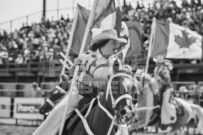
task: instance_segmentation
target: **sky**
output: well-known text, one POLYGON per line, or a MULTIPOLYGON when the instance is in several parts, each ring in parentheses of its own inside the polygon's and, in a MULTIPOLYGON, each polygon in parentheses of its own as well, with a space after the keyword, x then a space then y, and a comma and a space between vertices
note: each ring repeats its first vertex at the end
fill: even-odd
MULTIPOLYGON (((27 23, 30 24, 33 22, 39 22, 41 18, 42 14, 43 0, 0 0, 0 31, 4 30, 8 31, 12 30, 12 31, 21 27, 23 23, 27 23), (10 21, 13 20, 12 22, 10 21)), ((60 18, 61 13, 66 19, 69 13, 69 17, 72 18, 75 10, 71 7, 76 7, 77 2, 81 5, 87 7, 85 8, 90 8, 93 2, 93 0, 46 0, 47 5, 46 8, 47 12, 45 16, 51 19, 57 20, 57 14, 60 18), (57 13, 57 8, 62 9, 58 12, 57 13)), ((140 0, 126 0, 128 4, 129 2, 133 4, 137 1, 142 1, 140 0)), ((124 0, 120 0, 122 5, 123 1, 124 0)), ((143 0, 146 1, 153 1, 151 0, 143 0)))

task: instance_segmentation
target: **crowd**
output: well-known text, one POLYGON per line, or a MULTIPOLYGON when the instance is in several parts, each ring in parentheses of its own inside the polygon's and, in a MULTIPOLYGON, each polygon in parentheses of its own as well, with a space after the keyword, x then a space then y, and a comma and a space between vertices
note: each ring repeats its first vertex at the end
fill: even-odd
MULTIPOLYGON (((30 26, 24 25, 23 24, 22 28, 11 33, 3 32, 5 33, 0 33, 0 63, 10 62, 14 62, 18 64, 26 63, 30 61, 36 62, 44 60, 51 60, 61 51, 65 50, 67 45, 71 27, 71 19, 62 17, 58 21, 48 20, 44 20, 42 19, 41 23, 35 23, 30 26)), ((125 0, 122 9, 122 15, 124 21, 130 20, 139 22, 143 27, 143 41, 144 41, 142 54, 145 56, 147 52, 148 48, 149 41, 149 37, 151 30, 151 26, 153 17, 155 17, 159 20, 166 22, 172 22, 186 27, 203 35, 203 2, 200 0, 191 0, 190 3, 185 0, 182 1, 181 7, 178 7, 176 1, 172 0, 171 1, 167 0, 161 2, 157 0, 151 5, 146 9, 142 3, 137 2, 137 5, 134 9, 130 4, 126 4, 125 0)))
POLYGON ((0 34, 0 65, 1 63, 10 62, 14 62, 17 64, 21 64, 30 62, 37 62, 47 60, 51 60, 55 58, 53 57, 59 55, 59 52, 65 50, 67 43, 68 45, 68 40, 71 27, 71 21, 68 17, 66 20, 63 16, 58 21, 50 20, 42 20, 41 23, 34 23, 30 26, 24 24, 19 30, 15 30, 14 32, 10 33, 4 32, 0 34))

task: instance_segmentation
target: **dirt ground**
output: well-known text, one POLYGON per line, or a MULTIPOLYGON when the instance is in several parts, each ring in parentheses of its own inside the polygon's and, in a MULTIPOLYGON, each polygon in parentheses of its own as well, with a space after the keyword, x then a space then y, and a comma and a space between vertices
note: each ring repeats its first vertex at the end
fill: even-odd
POLYGON ((0 135, 32 135, 32 134, 37 127, 22 126, 5 125, 0 125, 0 135))
MULTIPOLYGON (((32 135, 32 134, 35 130, 37 127, 23 126, 6 125, 0 125, 0 135, 32 135)), ((132 133, 132 135, 151 135, 153 134, 145 133, 132 133)), ((193 135, 193 131, 191 128, 189 132, 191 134, 189 135, 193 135)), ((178 133, 175 135, 183 135, 179 133, 178 133)), ((158 135, 158 134, 155 133, 155 134, 158 135)), ((184 132, 183 134, 185 135, 184 132)), ((174 135, 173 133, 172 135, 174 135)))

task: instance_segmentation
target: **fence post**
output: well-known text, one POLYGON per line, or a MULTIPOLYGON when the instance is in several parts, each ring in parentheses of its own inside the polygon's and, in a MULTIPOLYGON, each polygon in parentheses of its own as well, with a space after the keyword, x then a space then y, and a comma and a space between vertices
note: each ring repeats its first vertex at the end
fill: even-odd
POLYGON ((10 32, 12 32, 12 19, 10 22, 10 32))
POLYGON ((59 20, 59 0, 57 0, 57 20, 59 20))
POLYGON ((29 16, 26 16, 26 23, 28 26, 29 20, 29 16))

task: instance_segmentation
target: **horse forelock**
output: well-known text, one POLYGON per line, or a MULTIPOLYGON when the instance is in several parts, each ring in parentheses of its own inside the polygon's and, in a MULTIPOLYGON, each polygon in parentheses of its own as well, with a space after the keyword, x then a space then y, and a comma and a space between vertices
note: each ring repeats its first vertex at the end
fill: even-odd
POLYGON ((118 73, 114 75, 112 75, 109 79, 109 81, 107 86, 106 97, 106 101, 108 97, 109 94, 114 100, 115 100, 113 96, 112 97, 112 92, 111 85, 114 79, 116 79, 120 82, 118 83, 121 83, 126 93, 128 92, 128 88, 130 88, 130 86, 133 86, 133 82, 131 82, 131 79, 133 79, 132 76, 126 73, 118 73))
POLYGON ((125 92, 132 92, 129 94, 136 94, 133 92, 138 92, 138 94, 141 88, 138 86, 140 85, 138 81, 137 80, 133 78, 133 79, 128 78, 124 78, 122 82, 123 85, 125 89, 125 92))
POLYGON ((132 89, 133 85, 132 79, 131 81, 129 78, 123 78, 122 83, 122 84, 124 87, 126 93, 129 92, 129 89, 132 89))

